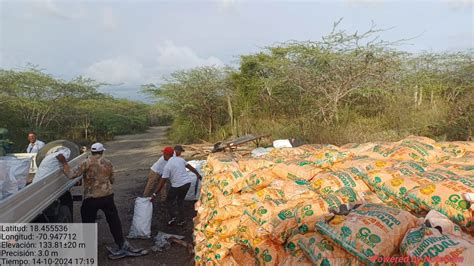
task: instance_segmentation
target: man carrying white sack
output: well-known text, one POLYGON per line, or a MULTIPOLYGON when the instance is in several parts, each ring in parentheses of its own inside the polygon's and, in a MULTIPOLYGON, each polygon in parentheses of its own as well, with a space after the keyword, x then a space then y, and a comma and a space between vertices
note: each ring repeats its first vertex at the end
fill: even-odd
POLYGON ((151 167, 147 177, 147 183, 144 190, 143 195, 143 197, 151 197, 153 193, 154 188, 157 182, 161 177, 163 173, 163 171, 167 162, 167 159, 166 161, 163 155, 162 155, 157 162, 154 163, 151 167))
POLYGON ((163 174, 157 189, 156 193, 153 194, 152 201, 163 187, 166 179, 170 179, 171 186, 166 201, 170 219, 167 225, 172 225, 178 218, 178 225, 182 227, 185 223, 184 218, 184 211, 183 206, 185 197, 191 185, 191 180, 186 170, 186 167, 197 176, 201 181, 202 177, 195 168, 190 165, 181 157, 173 157, 174 151, 172 147, 167 147, 163 150, 163 154, 168 161, 164 169, 163 174), (173 206, 176 199, 178 212, 176 217, 174 206, 173 206))
MULTIPOLYGON (((164 167, 166 166, 167 160, 166 161, 163 155, 162 155, 157 162, 156 162, 151 166, 150 171, 147 177, 147 183, 144 190, 143 197, 151 197, 153 189, 158 180, 160 179, 163 173, 164 167)), ((180 157, 182 153, 184 150, 182 146, 177 144, 174 148, 174 153, 173 157, 176 157, 174 156, 180 157)), ((164 188, 164 194, 168 194, 165 192, 169 190, 169 189, 166 185, 164 188)))
POLYGON ((38 182, 52 172, 60 168, 63 165, 58 160, 61 155, 66 159, 64 160, 69 160, 70 155, 71 153, 70 149, 69 149, 65 147, 59 147, 51 153, 46 156, 45 157, 38 168, 36 173, 32 181, 32 183, 38 182))

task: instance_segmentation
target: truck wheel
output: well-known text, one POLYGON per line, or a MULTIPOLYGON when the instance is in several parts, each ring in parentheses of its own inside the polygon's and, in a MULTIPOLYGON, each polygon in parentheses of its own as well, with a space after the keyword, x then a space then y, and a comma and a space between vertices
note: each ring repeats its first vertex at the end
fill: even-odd
POLYGON ((48 152, 54 148, 61 147, 61 146, 70 149, 71 152, 69 160, 70 160, 80 155, 80 151, 79 146, 72 142, 67 140, 58 140, 47 143, 43 148, 39 150, 36 156, 36 163, 38 168, 44 158, 48 155, 48 152))
POLYGON ((72 223, 73 221, 72 215, 71 211, 69 207, 65 205, 61 205, 58 212, 57 219, 56 223, 72 223))

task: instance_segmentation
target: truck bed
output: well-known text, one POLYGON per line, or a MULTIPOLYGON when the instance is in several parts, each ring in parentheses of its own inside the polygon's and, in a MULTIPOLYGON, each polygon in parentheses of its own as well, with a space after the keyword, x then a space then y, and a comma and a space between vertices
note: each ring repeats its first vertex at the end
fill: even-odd
MULTIPOLYGON (((68 179, 64 174, 60 168, 39 181, 28 185, 13 195, 5 199, 0 201, 0 223, 28 223, 34 219, 52 203, 67 191, 75 185, 78 181, 82 179, 82 176, 72 179, 68 179)), ((75 158, 68 163, 73 169, 80 164, 83 160, 87 158, 87 152, 75 158)))

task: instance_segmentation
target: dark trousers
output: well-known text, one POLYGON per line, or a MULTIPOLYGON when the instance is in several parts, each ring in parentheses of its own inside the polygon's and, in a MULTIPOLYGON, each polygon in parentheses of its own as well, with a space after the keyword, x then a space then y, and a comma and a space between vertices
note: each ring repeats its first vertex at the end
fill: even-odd
POLYGON ((97 214, 98 210, 102 210, 104 213, 112 235, 116 244, 121 248, 124 242, 121 223, 118 213, 117 209, 114 202, 113 194, 108 196, 97 198, 86 198, 82 203, 81 209, 82 223, 96 223, 97 214))
POLYGON ((177 219, 178 217, 178 222, 184 221, 184 207, 183 209, 184 201, 185 197, 190 187, 191 183, 188 183, 180 187, 170 187, 168 193, 166 201, 166 203, 170 217, 171 218, 176 217, 174 205, 174 204, 175 199, 177 203, 178 214, 177 219))

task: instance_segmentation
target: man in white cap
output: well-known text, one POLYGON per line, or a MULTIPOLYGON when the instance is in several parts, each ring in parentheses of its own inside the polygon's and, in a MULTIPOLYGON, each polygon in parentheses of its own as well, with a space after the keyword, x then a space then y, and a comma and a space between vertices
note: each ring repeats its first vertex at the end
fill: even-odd
POLYGON ((123 236, 121 223, 116 206, 114 202, 114 196, 112 186, 114 182, 113 173, 113 166, 111 162, 102 155, 106 148, 100 143, 94 143, 91 147, 91 156, 81 164, 78 168, 71 170, 64 157, 57 158, 63 165, 64 173, 71 179, 84 174, 83 186, 84 184, 84 199, 81 208, 82 223, 95 223, 98 210, 102 210, 104 213, 115 242, 120 250, 128 251, 132 250, 130 246, 123 236))

